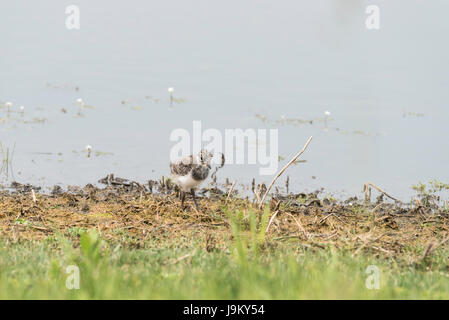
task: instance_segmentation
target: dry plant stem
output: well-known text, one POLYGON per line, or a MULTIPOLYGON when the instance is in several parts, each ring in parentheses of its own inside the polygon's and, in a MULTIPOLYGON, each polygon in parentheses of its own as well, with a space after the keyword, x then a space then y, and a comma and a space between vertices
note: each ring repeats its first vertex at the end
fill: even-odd
POLYGON ((277 212, 276 210, 270 219, 267 227, 265 231, 265 233, 267 233, 272 223, 277 215, 279 211, 277 209, 277 212))
POLYGON ((36 203, 37 202, 36 195, 34 189, 31 189, 31 193, 33 202, 36 203))
POLYGON ((449 241, 449 237, 446 237, 445 239, 441 241, 438 245, 435 246, 434 250, 443 245, 447 242, 449 241))
POLYGON ((226 202, 227 202, 229 198, 232 193, 235 186, 236 181, 234 181, 231 186, 228 193, 226 200, 226 202))
POLYGON ((297 225, 299 229, 302 233, 304 233, 306 239, 310 238, 309 237, 308 233, 307 233, 303 227, 293 215, 287 212, 287 214, 291 216, 297 225))
POLYGON ((263 186, 263 184, 261 184, 258 186, 257 195, 257 200, 259 203, 260 199, 263 186))
POLYGON ((421 260, 423 261, 430 255, 439 247, 443 245, 447 242, 449 241, 449 237, 447 237, 439 243, 435 245, 434 243, 429 243, 425 251, 421 260))
POLYGON ((395 201, 402 203, 401 201, 393 197, 387 193, 379 187, 371 183, 372 182, 369 182, 365 183, 364 187, 365 197, 365 201, 367 198, 368 187, 370 186, 377 190, 389 198, 395 201))
POLYGON ((185 255, 184 255, 179 258, 178 258, 170 263, 172 265, 177 263, 181 261, 186 259, 192 255, 192 253, 190 253, 185 255))
POLYGON ((333 216, 339 220, 342 221, 341 219, 332 212, 330 213, 326 216, 326 217, 321 220, 320 219, 319 225, 320 225, 325 221, 331 216, 333 216))
POLYGON ((435 245, 433 243, 429 243, 425 250, 425 251, 421 260, 424 261, 427 257, 432 251, 432 247, 435 245))
POLYGON ((279 172, 274 178, 271 182, 266 191, 263 197, 260 201, 259 204, 259 208, 262 208, 264 202, 267 196, 275 182, 291 164, 296 161, 296 160, 306 149, 310 143, 312 139, 312 135, 307 141, 302 150, 293 157, 279 172))
POLYGON ((376 210, 383 205, 383 203, 379 203, 381 204, 375 205, 377 206, 372 209, 372 213, 375 213, 376 210))
POLYGON ((261 185, 259 185, 258 184, 257 189, 254 190, 255 200, 258 204, 260 202, 260 198, 259 194, 260 196, 261 185))

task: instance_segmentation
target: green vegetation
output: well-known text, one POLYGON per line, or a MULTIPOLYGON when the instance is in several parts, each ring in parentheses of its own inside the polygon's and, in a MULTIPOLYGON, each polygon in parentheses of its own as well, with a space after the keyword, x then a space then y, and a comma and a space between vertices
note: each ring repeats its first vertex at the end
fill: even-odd
POLYGON ((12 177, 12 162, 14 155, 15 145, 15 143, 11 151, 9 147, 4 147, 2 143, 0 141, 0 156, 1 160, 0 169, 0 174, 3 174, 6 179, 8 179, 11 175, 12 177))
MULTIPOLYGON (((213 245, 210 234, 199 238, 186 237, 158 237, 147 241, 143 247, 135 246, 132 241, 120 242, 102 239, 96 231, 71 228, 68 236, 58 235, 49 236, 39 241, 2 241, 0 245, 0 299, 372 299, 449 299, 448 249, 439 248, 422 263, 403 265, 392 259, 381 259, 367 253, 355 256, 348 251, 329 246, 324 248, 310 248, 297 239, 275 243, 265 240, 265 231, 269 210, 265 211, 259 218, 255 212, 245 213, 241 211, 228 213, 232 231, 227 242, 213 245), (369 266, 379 269, 379 289, 368 289, 366 285, 372 275, 369 266), (79 267, 80 289, 67 289, 66 282, 73 283, 73 270, 70 266, 79 267)), ((413 250, 424 252, 424 248, 409 248, 411 254, 413 250)), ((407 250, 402 258, 407 258, 407 250)))
MULTIPOLYGON (((37 193, 34 199, 31 185, 13 184, 14 192, 0 191, 0 299, 425 299, 449 299, 449 216, 445 207, 427 206, 424 200, 406 207, 377 199, 376 203, 352 198, 342 202, 331 198, 319 199, 316 194, 274 195, 263 211, 251 200, 230 196, 225 192, 198 198, 201 212, 197 212, 191 199, 187 199, 187 207, 184 211, 166 178, 149 183, 150 191, 135 183, 109 175, 106 179, 107 187, 101 188, 90 185, 65 192, 57 188, 50 194, 37 193)), ((429 194, 448 189, 443 183, 434 183, 418 190, 429 194)))
POLYGON ((440 195, 449 192, 449 184, 441 182, 437 180, 432 180, 427 183, 419 183, 416 185, 412 186, 412 189, 416 191, 418 200, 423 206, 443 209, 447 211, 447 206, 448 208, 447 202, 443 202, 443 206, 440 206, 440 195))

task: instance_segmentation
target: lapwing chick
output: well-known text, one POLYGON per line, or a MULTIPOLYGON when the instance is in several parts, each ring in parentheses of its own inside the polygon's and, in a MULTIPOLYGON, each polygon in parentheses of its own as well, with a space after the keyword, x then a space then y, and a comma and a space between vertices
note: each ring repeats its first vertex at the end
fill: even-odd
POLYGON ((196 155, 192 155, 180 158, 170 163, 171 176, 175 184, 179 187, 181 194, 181 205, 184 210, 184 203, 187 192, 190 192, 197 210, 200 211, 196 198, 195 190, 208 176, 211 168, 210 164, 213 156, 211 152, 203 149, 196 155))

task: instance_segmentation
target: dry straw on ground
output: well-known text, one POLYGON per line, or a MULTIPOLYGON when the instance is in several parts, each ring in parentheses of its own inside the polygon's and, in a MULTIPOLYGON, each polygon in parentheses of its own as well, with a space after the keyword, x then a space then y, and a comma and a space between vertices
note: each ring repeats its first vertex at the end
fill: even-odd
MULTIPOLYGON (((16 192, 0 192, 0 238, 7 241, 39 240, 56 235, 70 235, 73 229, 97 229, 105 240, 120 242, 126 237, 126 245, 132 244, 143 247, 147 241, 173 237, 195 237, 199 239, 212 239, 215 247, 220 248, 232 235, 228 214, 239 211, 243 212, 245 218, 251 211, 259 213, 259 205, 238 197, 229 197, 230 191, 199 199, 202 213, 196 213, 189 198, 190 209, 183 211, 175 194, 167 185, 153 184, 153 193, 143 186, 122 183, 101 189, 90 185, 67 192, 57 189, 52 195, 39 194, 39 200, 35 202, 30 195, 32 189, 24 187, 16 192)), ((266 231, 266 243, 275 246, 287 241, 312 250, 318 250, 330 247, 349 251, 355 255, 368 252, 375 255, 395 259, 405 252, 412 252, 417 248, 429 246, 424 255, 416 253, 414 259, 418 261, 424 260, 438 247, 447 246, 449 233, 449 215, 443 210, 431 212, 423 207, 405 208, 396 204, 382 202, 373 204, 353 199, 345 203, 329 199, 318 199, 315 194, 290 194, 285 196, 275 195, 269 204, 272 211, 266 231)), ((209 250, 212 242, 205 240, 205 249, 209 250)))

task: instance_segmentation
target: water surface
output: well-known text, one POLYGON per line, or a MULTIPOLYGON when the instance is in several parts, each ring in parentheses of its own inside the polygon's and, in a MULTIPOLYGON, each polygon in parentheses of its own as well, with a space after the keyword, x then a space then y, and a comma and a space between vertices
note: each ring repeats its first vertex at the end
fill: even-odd
MULTIPOLYGON (((0 109, 0 141, 4 147, 15 148, 13 159, 14 178, 20 182, 46 186, 90 183, 110 173, 142 181, 168 174, 169 151, 173 144, 168 137, 174 128, 191 129, 193 120, 201 120, 204 128, 278 128, 281 166, 299 150, 310 135, 315 137, 303 158, 308 161, 289 168, 292 189, 299 191, 321 188, 343 194, 359 194, 365 181, 371 181, 403 200, 408 200, 413 193, 411 185, 433 179, 448 181, 449 150, 447 143, 449 47, 447 39, 449 3, 445 0, 419 1, 415 0, 377 1, 381 11, 381 30, 371 32, 365 28, 365 9, 372 1, 351 0, 279 1, 129 1, 117 3, 102 0, 76 2, 81 11, 81 30, 70 31, 65 28, 65 6, 73 3, 44 0, 36 2, 3 1, 0 5, 0 38, 2 45, 0 61, 0 104, 12 100, 14 112, 21 105, 25 106, 24 115, 0 109), (175 98, 186 100, 169 108, 168 87, 175 87, 175 98), (278 123, 283 119, 315 119, 313 124, 278 123), (79 117, 75 100, 79 98, 94 108, 83 109, 79 117), (92 144, 94 156, 87 159, 84 147, 92 144), (327 130, 323 121, 325 111, 331 112, 327 130), (269 121, 263 122, 256 115, 264 115, 269 121)), ((225 166, 218 176, 248 184, 254 176, 257 181, 269 182, 271 177, 258 175, 258 166, 225 166)))

